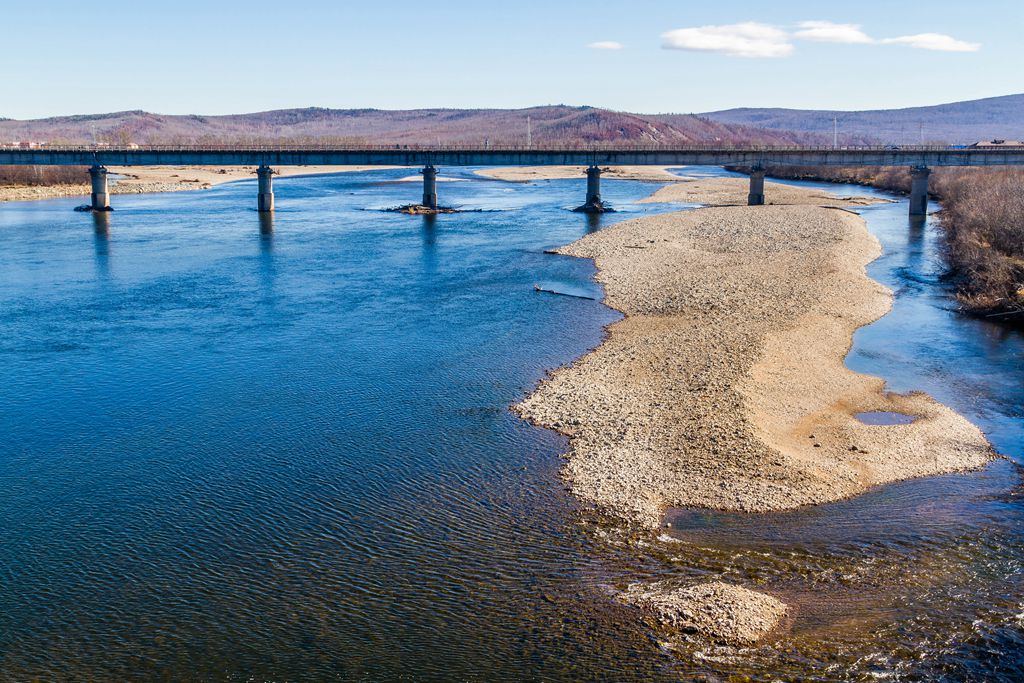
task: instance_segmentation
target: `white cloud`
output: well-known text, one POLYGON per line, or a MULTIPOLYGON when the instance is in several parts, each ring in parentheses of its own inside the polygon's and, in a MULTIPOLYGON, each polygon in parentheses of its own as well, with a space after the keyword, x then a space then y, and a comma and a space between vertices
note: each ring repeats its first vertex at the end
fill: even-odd
MULTIPOLYGON (((922 33, 878 40, 865 33, 858 24, 813 20, 797 23, 798 30, 791 33, 776 26, 754 22, 675 29, 662 34, 662 46, 667 49, 711 52, 733 56, 753 58, 773 58, 789 56, 794 50, 793 40, 847 44, 880 44, 903 45, 919 49, 954 52, 975 52, 982 48, 980 44, 959 40, 948 35, 935 33, 922 33)), ((622 49, 618 42, 591 43, 590 47, 602 49, 622 49)))
POLYGON ((713 52, 733 56, 753 58, 768 58, 783 57, 791 54, 794 48, 786 32, 774 26, 753 22, 745 22, 736 24, 677 29, 662 34, 663 47, 667 49, 713 52))
POLYGON ((614 41, 598 41, 589 44, 587 47, 594 49, 605 50, 620 50, 624 48, 624 44, 614 41))
POLYGON ((923 33, 881 40, 884 44, 899 44, 921 49, 940 51, 959 52, 976 52, 981 48, 981 44, 958 40, 949 35, 934 33, 923 33))
POLYGON ((794 34, 795 38, 811 41, 850 44, 867 44, 875 42, 872 38, 862 31, 859 24, 843 24, 826 21, 804 21, 797 24, 801 29, 794 34))

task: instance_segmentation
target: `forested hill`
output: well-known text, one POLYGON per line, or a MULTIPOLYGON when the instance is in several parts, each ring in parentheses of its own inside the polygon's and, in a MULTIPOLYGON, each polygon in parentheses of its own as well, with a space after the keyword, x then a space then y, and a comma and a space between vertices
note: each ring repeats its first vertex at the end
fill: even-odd
POLYGON ((831 144, 835 118, 843 144, 878 143, 913 144, 923 139, 927 142, 966 143, 995 139, 1024 139, 1024 94, 932 106, 901 109, 855 111, 743 108, 699 114, 636 114, 591 107, 549 106, 520 109, 432 109, 398 110, 304 108, 220 116, 166 115, 137 111, 24 120, 0 119, 0 143, 27 141, 45 142, 176 143, 283 141, 349 144, 525 144, 529 134, 534 144, 583 144, 599 142, 623 142, 676 144, 831 144))
POLYGON ((557 105, 524 109, 432 109, 393 111, 372 109, 343 110, 318 108, 292 109, 224 116, 165 115, 136 111, 27 120, 0 120, 0 143, 23 141, 137 143, 191 143, 272 140, 332 142, 342 144, 400 143, 405 144, 525 144, 529 133, 534 144, 580 144, 617 141, 642 143, 691 144, 779 144, 825 141, 824 137, 775 129, 762 130, 741 124, 715 121, 695 115, 641 115, 588 107, 573 107, 557 105))

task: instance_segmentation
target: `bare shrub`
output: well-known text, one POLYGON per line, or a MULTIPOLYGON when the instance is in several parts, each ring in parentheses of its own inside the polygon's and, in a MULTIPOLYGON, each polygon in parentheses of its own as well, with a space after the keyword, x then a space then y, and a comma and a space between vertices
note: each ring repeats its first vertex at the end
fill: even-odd
POLYGON ((39 186, 62 185, 80 185, 89 182, 88 168, 79 166, 0 166, 0 186, 39 186))
POLYGON ((943 208, 941 221, 945 234, 947 259, 959 279, 958 298, 967 309, 975 312, 1003 317, 1024 323, 1024 170, 979 170, 960 172, 944 179, 941 185, 943 208))
MULTIPOLYGON (((910 188, 910 173, 908 167, 862 167, 773 165, 768 168, 767 175, 774 178, 801 180, 813 180, 846 184, 854 184, 873 187, 896 193, 907 194, 910 188)), ((734 170, 749 172, 749 167, 728 167, 734 170)))

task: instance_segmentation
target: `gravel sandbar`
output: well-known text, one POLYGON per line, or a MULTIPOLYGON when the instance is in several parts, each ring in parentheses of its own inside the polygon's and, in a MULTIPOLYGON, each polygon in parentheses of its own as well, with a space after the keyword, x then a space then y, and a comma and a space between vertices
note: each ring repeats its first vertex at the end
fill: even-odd
MULTIPOLYGON (((490 168, 476 171, 476 175, 511 182, 527 182, 539 180, 568 179, 586 179, 586 166, 537 166, 535 167, 512 167, 490 168)), ((611 167, 603 167, 602 179, 630 180, 654 182, 672 182, 680 180, 681 176, 671 172, 667 169, 676 167, 646 166, 615 166, 611 167)))
POLYGON ((558 250, 562 254, 595 259, 609 304, 626 316, 608 328, 605 343, 570 366, 556 371, 516 408, 523 417, 571 437, 565 475, 576 495, 623 519, 654 528, 666 507, 680 506, 754 512, 787 509, 846 498, 881 484, 915 477, 980 468, 993 456, 982 432, 964 418, 923 394, 897 395, 886 393, 881 379, 852 372, 844 366, 853 331, 888 312, 892 293, 866 275, 863 267, 881 253, 861 218, 847 211, 815 206, 814 191, 809 191, 806 205, 705 208, 623 222, 558 250), (911 425, 865 425, 855 418, 856 412, 893 411, 917 416, 911 425))
MULTIPOLYGON (((643 199, 640 203, 695 203, 713 206, 747 205, 749 186, 749 178, 728 177, 722 178, 675 179, 680 181, 660 189, 647 198, 643 199)), ((766 181, 764 185, 765 200, 766 204, 806 205, 822 205, 842 207, 853 207, 887 202, 891 200, 863 196, 841 197, 823 190, 817 190, 766 181)))
POLYGON ((738 586, 714 581, 668 590, 658 585, 632 585, 622 596, 624 601, 650 612, 664 625, 686 633, 692 633, 715 642, 735 646, 752 645, 777 629, 789 611, 787 606, 775 597, 738 586))

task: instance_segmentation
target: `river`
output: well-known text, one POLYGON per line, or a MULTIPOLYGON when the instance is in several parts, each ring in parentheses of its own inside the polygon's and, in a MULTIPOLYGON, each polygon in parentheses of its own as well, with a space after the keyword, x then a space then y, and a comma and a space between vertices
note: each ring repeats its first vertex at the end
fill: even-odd
MULTIPOLYGON (((256 214, 254 182, 232 183, 203 192, 116 197, 112 215, 74 214, 75 199, 0 205, 0 547, 0 679, 340 680, 665 680, 736 672, 926 677, 1019 676, 1024 666, 1021 625, 1024 544, 1018 464, 1024 456, 1022 336, 957 316, 945 295, 934 225, 909 229, 904 202, 862 210, 886 251, 869 273, 898 292, 893 313, 857 333, 849 365, 886 378, 894 390, 924 389, 981 425, 1005 459, 981 472, 893 485, 843 503, 763 517, 671 511, 673 530, 657 539, 627 533, 579 509, 558 478, 565 439, 523 423, 508 411, 545 373, 594 347, 616 314, 592 299, 538 293, 534 287, 599 298, 591 263, 543 253, 617 220, 680 207, 634 204, 658 185, 605 180, 605 196, 623 212, 595 218, 567 212, 582 200, 582 180, 508 184, 445 168, 441 202, 479 211, 426 218, 379 211, 418 198, 408 169, 278 180, 275 216, 256 214), (745 650, 668 644, 612 594, 630 581, 684 573, 752 582, 800 606, 792 634, 778 644, 745 650)), ((873 191, 826 186, 842 194, 873 191)))

